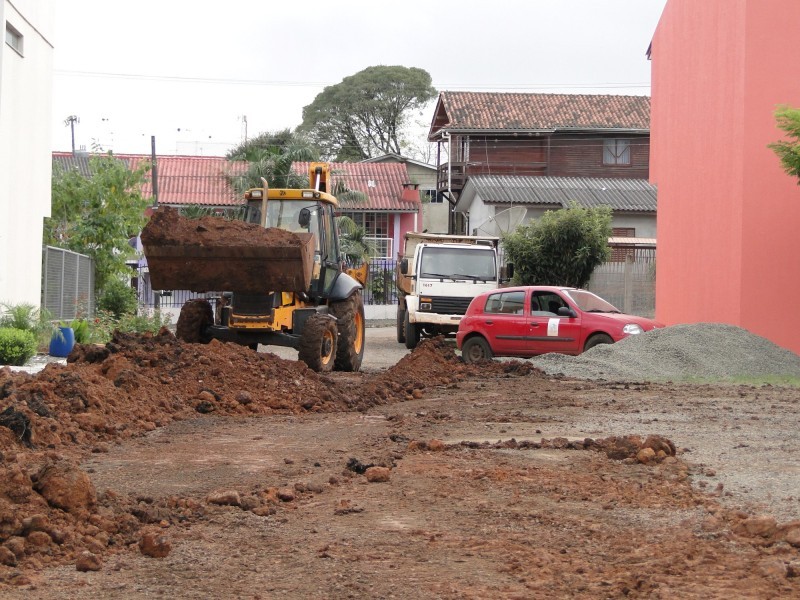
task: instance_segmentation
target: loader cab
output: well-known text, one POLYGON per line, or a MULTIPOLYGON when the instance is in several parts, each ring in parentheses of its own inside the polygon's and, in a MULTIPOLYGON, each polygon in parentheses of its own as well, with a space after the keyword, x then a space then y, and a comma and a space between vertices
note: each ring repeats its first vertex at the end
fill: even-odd
POLYGON ((314 237, 314 267, 312 276, 311 291, 312 295, 320 297, 328 296, 341 270, 341 260, 338 249, 337 233, 335 225, 334 205, 314 199, 299 198, 291 199, 270 200, 267 204, 266 227, 275 227, 296 233, 311 233, 314 237))

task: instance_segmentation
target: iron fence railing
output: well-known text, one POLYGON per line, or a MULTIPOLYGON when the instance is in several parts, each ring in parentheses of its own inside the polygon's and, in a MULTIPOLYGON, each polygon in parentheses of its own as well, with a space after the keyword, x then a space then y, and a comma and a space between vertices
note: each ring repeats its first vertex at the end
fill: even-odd
POLYGON ((95 313, 95 296, 94 287, 95 277, 93 260, 88 256, 67 250, 46 245, 43 249, 42 289, 42 306, 49 312, 53 319, 63 320, 86 316, 93 317, 95 313))

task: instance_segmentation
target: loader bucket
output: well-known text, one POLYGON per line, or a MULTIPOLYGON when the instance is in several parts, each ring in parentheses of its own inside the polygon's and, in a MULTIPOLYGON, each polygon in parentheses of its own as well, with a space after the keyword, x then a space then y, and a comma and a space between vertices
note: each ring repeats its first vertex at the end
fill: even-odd
POLYGON ((314 240, 311 233, 296 233, 274 228, 264 228, 259 225, 209 216, 198 219, 191 219, 181 216, 177 210, 167 207, 156 209, 140 235, 150 275, 151 289, 188 290, 196 292, 227 291, 249 294, 262 294, 274 291, 303 292, 309 290, 313 268, 314 240))

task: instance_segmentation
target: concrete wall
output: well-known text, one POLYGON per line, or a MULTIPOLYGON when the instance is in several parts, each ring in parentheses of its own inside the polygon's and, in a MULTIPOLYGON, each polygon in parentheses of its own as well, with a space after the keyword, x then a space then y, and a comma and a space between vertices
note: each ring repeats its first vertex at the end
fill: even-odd
POLYGON ((796 42, 800 3, 794 0, 669 0, 653 38, 652 61, 651 182, 659 186, 656 318, 668 324, 692 322, 724 322, 739 326, 800 353, 800 311, 780 309, 800 293, 800 258, 795 241, 800 215, 800 186, 782 171, 778 159, 766 145, 783 137, 775 125, 774 110, 780 103, 800 107, 800 79, 795 72, 800 61, 800 47, 796 42))
POLYGON ((53 50, 52 39, 54 4, 53 0, 0 0, 0 21, 3 25, 3 41, 0 45, 0 302, 40 304, 43 218, 50 215, 51 189, 51 106, 53 50), (21 54, 4 42, 6 22, 22 34, 23 50, 21 54))

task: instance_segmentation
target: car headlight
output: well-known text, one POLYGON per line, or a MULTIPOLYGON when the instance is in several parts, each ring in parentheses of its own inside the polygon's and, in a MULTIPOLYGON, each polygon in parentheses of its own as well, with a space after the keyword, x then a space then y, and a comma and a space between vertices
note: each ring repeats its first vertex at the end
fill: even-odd
POLYGON ((432 298, 421 297, 419 304, 419 311, 432 311, 432 298))
POLYGON ((640 325, 631 323, 624 326, 622 330, 624 334, 629 335, 639 334, 643 333, 643 329, 640 325))

